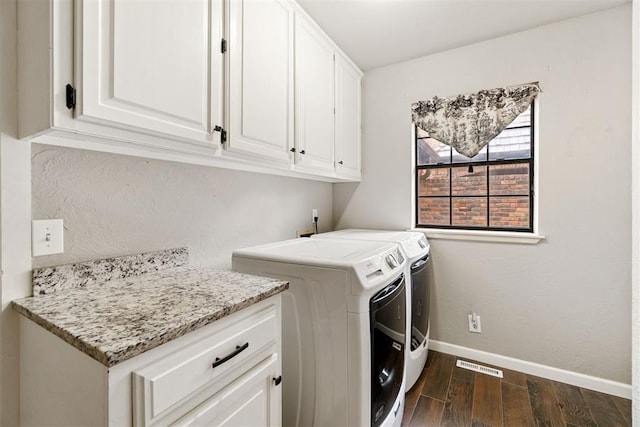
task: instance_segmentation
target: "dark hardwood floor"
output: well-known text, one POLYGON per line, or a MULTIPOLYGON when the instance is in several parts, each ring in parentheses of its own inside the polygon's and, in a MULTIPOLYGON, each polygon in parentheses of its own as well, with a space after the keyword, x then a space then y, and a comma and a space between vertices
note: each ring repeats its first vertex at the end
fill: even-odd
POLYGON ((416 384, 406 395, 403 426, 494 427, 548 426, 587 427, 595 426, 600 427, 618 426, 631 427, 631 401, 621 398, 497 367, 503 370, 504 378, 499 378, 456 367, 456 356, 430 351, 427 364, 416 384))

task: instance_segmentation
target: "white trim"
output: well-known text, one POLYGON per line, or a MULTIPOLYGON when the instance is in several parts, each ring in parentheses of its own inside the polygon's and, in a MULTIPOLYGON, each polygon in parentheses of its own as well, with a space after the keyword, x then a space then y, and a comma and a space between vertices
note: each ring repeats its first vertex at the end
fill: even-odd
MULTIPOLYGON (((533 188, 533 235, 538 235, 540 228, 539 214, 540 210, 540 178, 540 146, 539 129, 540 105, 539 98, 545 97, 541 91, 533 102, 534 106, 533 113, 533 123, 532 130, 534 134, 533 137, 533 188)), ((539 237, 544 238, 544 235, 539 237)), ((538 243, 537 242, 529 242, 531 243, 538 243)))
POLYGON ((472 241, 495 242, 525 244, 535 244, 546 238, 545 236, 534 233, 508 232, 498 231, 490 231, 447 229, 419 228, 415 228, 410 230, 424 233, 428 239, 437 239, 460 240, 472 241))
POLYGON ((633 394, 632 425, 640 425, 640 0, 633 0, 632 9, 632 111, 631 119, 632 127, 631 155, 632 171, 631 199, 632 215, 632 276, 631 280, 632 290, 632 374, 633 394))
POLYGON ((152 159, 237 170, 333 183, 346 182, 358 182, 359 178, 343 176, 331 171, 322 172, 318 171, 309 172, 293 169, 289 164, 271 164, 263 159, 262 164, 258 158, 254 160, 233 158, 226 150, 208 153, 204 152, 190 153, 155 147, 124 140, 112 139, 106 139, 98 136, 69 133, 65 131, 55 130, 39 134, 34 137, 28 137, 22 140, 26 144, 33 143, 96 151, 114 154, 134 156, 152 159))
POLYGON ((471 359, 484 363, 556 381, 628 399, 630 399, 632 390, 630 384, 626 384, 557 368, 523 360, 448 343, 434 340, 429 340, 429 348, 436 351, 471 359))

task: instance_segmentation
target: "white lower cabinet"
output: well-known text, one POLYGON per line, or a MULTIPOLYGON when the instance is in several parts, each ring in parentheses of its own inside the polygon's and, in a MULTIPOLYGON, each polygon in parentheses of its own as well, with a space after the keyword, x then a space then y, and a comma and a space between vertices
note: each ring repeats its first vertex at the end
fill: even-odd
POLYGON ((278 411, 276 404, 277 400, 270 395, 276 380, 271 374, 277 361, 276 355, 264 361, 189 413, 175 422, 175 426, 275 426, 280 424, 276 415, 278 411))
POLYGON ((25 426, 58 425, 145 426, 279 426, 282 419, 280 296, 276 295, 183 336, 108 368, 26 318, 21 318, 21 424, 25 426))

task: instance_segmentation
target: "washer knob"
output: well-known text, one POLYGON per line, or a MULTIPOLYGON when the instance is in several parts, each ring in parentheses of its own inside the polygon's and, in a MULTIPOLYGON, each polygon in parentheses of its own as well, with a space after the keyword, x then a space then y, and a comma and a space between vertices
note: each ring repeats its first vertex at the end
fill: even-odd
POLYGON ((395 269, 398 265, 397 261, 393 255, 394 254, 390 254, 386 256, 386 261, 390 268, 395 269))

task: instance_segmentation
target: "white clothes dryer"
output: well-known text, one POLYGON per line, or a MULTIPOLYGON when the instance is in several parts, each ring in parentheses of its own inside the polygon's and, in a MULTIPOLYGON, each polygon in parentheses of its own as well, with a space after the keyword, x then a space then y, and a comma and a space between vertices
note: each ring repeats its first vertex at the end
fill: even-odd
POLYGON ((232 264, 235 271, 289 280, 289 289, 282 294, 282 344, 283 426, 400 426, 403 414, 405 389, 403 380, 406 321, 405 260, 398 245, 394 243, 302 238, 233 251, 232 264))
POLYGON ((407 316, 408 322, 407 337, 408 337, 405 368, 405 387, 406 391, 410 390, 416 382, 425 366, 428 355, 428 341, 430 329, 430 319, 429 315, 430 293, 432 278, 430 254, 430 245, 423 233, 417 232, 356 229, 346 229, 314 235, 313 238, 324 238, 393 242, 399 244, 408 260, 406 266, 407 286, 407 316))

